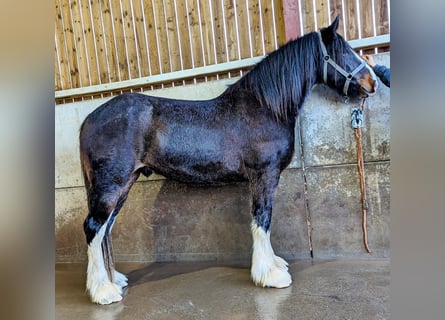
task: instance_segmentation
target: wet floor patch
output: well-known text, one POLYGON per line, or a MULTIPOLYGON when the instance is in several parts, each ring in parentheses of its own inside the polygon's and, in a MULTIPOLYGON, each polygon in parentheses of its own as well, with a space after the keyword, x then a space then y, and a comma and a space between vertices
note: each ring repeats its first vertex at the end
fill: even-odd
POLYGON ((118 269, 128 275, 129 283, 126 296, 121 302, 105 306, 91 304, 85 292, 86 266, 82 264, 56 264, 56 319, 63 319, 182 319, 357 319, 389 319, 389 259, 373 260, 298 261, 290 263, 289 270, 293 278, 293 283, 290 287, 282 289, 264 288, 255 287, 250 279, 249 263, 243 262, 222 263, 218 262, 190 262, 141 264, 135 263, 117 264, 118 269))

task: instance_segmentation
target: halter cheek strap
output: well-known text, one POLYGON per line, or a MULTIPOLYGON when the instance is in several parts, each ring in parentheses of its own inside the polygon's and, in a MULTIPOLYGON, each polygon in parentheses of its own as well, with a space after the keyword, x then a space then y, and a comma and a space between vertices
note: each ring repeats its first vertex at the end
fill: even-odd
POLYGON ((363 68, 366 66, 366 62, 362 61, 360 65, 353 70, 353 71, 349 73, 339 66, 336 62, 331 59, 327 52, 327 50, 322 40, 322 37, 320 32, 316 32, 318 33, 323 54, 323 82, 327 84, 327 68, 328 64, 329 64, 337 71, 343 75, 346 79, 345 84, 344 82, 343 92, 345 96, 348 96, 348 91, 349 85, 354 76, 363 68))

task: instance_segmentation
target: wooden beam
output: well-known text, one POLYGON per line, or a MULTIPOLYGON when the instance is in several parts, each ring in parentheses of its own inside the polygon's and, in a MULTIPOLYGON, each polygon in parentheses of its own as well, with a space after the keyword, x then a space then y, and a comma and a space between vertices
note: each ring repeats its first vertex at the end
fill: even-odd
POLYGON ((295 39, 301 35, 300 24, 300 19, 299 15, 298 4, 299 0, 283 0, 283 4, 284 22, 285 26, 286 42, 295 39))

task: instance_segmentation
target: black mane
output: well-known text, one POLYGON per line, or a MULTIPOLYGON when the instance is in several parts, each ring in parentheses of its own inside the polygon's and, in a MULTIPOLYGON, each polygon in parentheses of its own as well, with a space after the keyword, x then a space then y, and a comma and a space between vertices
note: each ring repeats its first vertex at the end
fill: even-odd
POLYGON ((251 91, 262 106, 269 109, 277 120, 287 121, 288 119, 295 118, 297 112, 311 88, 315 83, 319 74, 319 62, 322 56, 318 35, 313 32, 289 42, 267 56, 237 82, 229 87, 228 92, 232 92, 241 89, 251 91))

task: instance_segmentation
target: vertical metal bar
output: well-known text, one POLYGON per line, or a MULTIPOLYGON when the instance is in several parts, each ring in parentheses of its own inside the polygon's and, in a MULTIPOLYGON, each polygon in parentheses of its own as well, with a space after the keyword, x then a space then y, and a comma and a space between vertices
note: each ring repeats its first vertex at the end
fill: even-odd
POLYGON ((95 54, 96 60, 96 64, 98 75, 98 79, 100 84, 102 84, 101 73, 100 67, 98 62, 99 60, 96 42, 94 38, 95 38, 96 33, 93 20, 93 16, 91 7, 91 3, 90 1, 89 9, 91 24, 93 37, 93 41, 95 54))
POLYGON ((102 12, 102 4, 101 6, 102 1, 98 1, 100 10, 100 19, 102 27, 102 39, 104 47, 106 60, 107 70, 108 82, 111 82, 110 70, 109 61, 109 57, 108 50, 107 46, 105 42, 106 41, 105 36, 106 35, 104 25, 102 12))
POLYGON ((167 46, 169 54, 169 58, 170 70, 171 72, 173 68, 172 61, 170 46, 170 39, 168 31, 168 26, 167 15, 165 6, 165 2, 163 0, 162 2, 164 17, 164 21, 166 33, 167 42, 167 46))
POLYGON ((348 40, 347 37, 347 31, 346 24, 347 26, 346 16, 345 5, 344 0, 342 0, 342 9, 343 25, 344 39, 347 40, 348 40))
POLYGON ((234 9, 235 25, 235 29, 237 45, 238 57, 239 61, 241 59, 241 55, 240 40, 239 34, 238 21, 237 5, 236 2, 233 5, 234 9))
MULTIPOLYGON (((207 64, 204 47, 204 36, 202 28, 201 11, 200 7, 199 0, 197 0, 198 19, 199 23, 200 37, 201 43, 201 47, 203 62, 204 66, 208 65, 207 64)), ((212 31, 212 35, 214 35, 213 30, 213 17, 211 7, 210 8, 211 21, 212 25, 211 24, 212 31)), ((216 58, 216 53, 215 56, 216 58)))
POLYGON ((312 0, 313 13, 314 19, 314 29, 317 30, 318 30, 317 12, 316 8, 316 4, 315 0, 312 0))
MULTIPOLYGON (((176 0, 173 0, 174 9, 175 13, 176 26, 177 32, 178 44, 180 60, 180 66, 181 70, 184 70, 183 61, 182 48, 181 43, 181 39, 179 25, 179 21, 178 17, 177 10, 176 0)), ((185 82, 184 83, 185 85, 185 82)))
MULTIPOLYGON (((204 36, 202 26, 201 14, 201 10, 199 2, 199 0, 196 1, 197 4, 198 16, 200 35, 201 49, 202 55, 203 65, 206 66, 207 64, 204 46, 204 36)), ((210 7, 211 24, 213 40, 214 39, 213 24, 213 20, 212 9, 210 5, 210 7)), ((207 76, 205 76, 205 81, 206 83, 208 79, 207 76)), ((215 51, 215 64, 216 62, 216 49, 215 51)), ((194 78, 195 83, 196 82, 196 78, 194 78)), ((213 41, 214 45, 215 47, 215 43, 213 41)))
POLYGON ((261 38, 262 50, 262 54, 265 55, 266 53, 265 46, 264 41, 265 43, 264 36, 263 18, 262 10, 261 1, 262 0, 258 0, 258 6, 259 10, 258 15, 259 13, 260 26, 261 38))
POLYGON ((122 26, 124 38, 125 47, 126 59, 125 59, 126 61, 129 78, 130 79, 132 79, 131 68, 129 61, 130 60, 129 57, 127 41, 126 29, 124 25, 124 19, 122 6, 122 2, 120 1, 119 0, 120 14, 122 21, 122 26))
POLYGON ((216 40, 214 26, 213 8, 212 4, 212 0, 209 0, 209 4, 211 19, 212 38, 213 41, 214 51, 215 64, 217 64, 217 55, 216 40))
MULTIPOLYGON (((179 24, 178 14, 176 0, 173 0, 173 1, 175 16, 176 25, 177 37, 179 51, 180 61, 180 69, 184 71, 183 58, 181 42, 181 38, 179 24)), ((183 85, 187 84, 186 83, 185 80, 182 80, 183 85)))
POLYGON ((140 0, 140 4, 141 6, 143 19, 144 23, 143 22, 144 28, 144 36, 146 48, 147 55, 148 61, 149 71, 149 75, 152 75, 152 68, 151 64, 150 51, 148 45, 148 36, 146 26, 146 22, 145 10, 144 1, 142 0, 140 0))
POLYGON ((251 27, 250 17, 249 6, 248 0, 246 0, 246 11, 248 26, 248 35, 249 41, 250 53, 250 57, 253 57, 253 46, 252 42, 251 27))
POLYGON ((390 12, 390 0, 387 0, 387 4, 388 16, 388 24, 389 34, 390 32, 390 15, 391 17, 390 12))
POLYGON ((356 9, 357 7, 356 14, 358 30, 358 38, 361 39, 362 37, 361 24, 360 7, 360 1, 358 0, 356 0, 356 9))
POLYGON ((222 12, 223 21, 221 22, 223 26, 224 37, 226 53, 226 61, 229 62, 229 52, 227 36, 226 25, 225 13, 224 6, 224 0, 220 0, 222 12))
MULTIPOLYGON (((187 27, 189 38, 190 52, 191 56, 192 68, 195 68, 194 54, 193 49, 193 44, 191 31, 189 13, 188 0, 186 0, 185 3, 187 15, 186 14, 187 20, 187 27)), ((194 78, 194 82, 196 83, 196 78, 194 78)))
POLYGON ((300 26, 300 31, 301 35, 304 35, 304 28, 303 19, 302 8, 301 4, 302 0, 299 0, 298 3, 298 11, 300 19, 299 18, 300 26))
MULTIPOLYGON (((372 0, 371 4, 372 10, 372 14, 373 32, 373 33, 374 38, 377 34, 376 20, 375 5, 375 0, 372 0)), ((378 52, 377 48, 374 48, 374 53, 378 53, 378 52)))
MULTIPOLYGON (((69 12, 72 28, 73 26, 73 35, 74 33, 74 24, 71 7, 71 1, 69 1, 69 12)), ((76 54, 78 52, 77 44, 75 39, 73 39, 73 42, 76 54)), ((77 62, 77 69, 79 69, 79 61, 78 54, 77 54, 74 55, 77 62)), ((83 87, 82 80, 79 73, 76 75, 78 75, 80 87, 83 87)))
POLYGON ((121 77, 120 64, 118 51, 116 37, 115 29, 114 25, 113 12, 112 6, 110 0, 108 0, 109 7, 110 9, 111 23, 113 36, 114 38, 115 52, 117 64, 118 77, 119 81, 121 81, 121 77))
MULTIPOLYGON (((158 29, 157 25, 158 25, 156 17, 156 14, 153 14, 154 20, 154 25, 156 42, 157 46, 158 56, 159 67, 160 73, 161 75, 163 73, 163 69, 162 64, 161 55, 159 42, 158 29)), ((155 9, 155 5, 154 0, 152 0, 152 4, 153 12, 155 9)), ((163 86, 164 85, 160 86, 163 87, 163 86)))
POLYGON ((135 45, 138 69, 138 77, 140 77, 142 76, 141 69, 140 60, 139 47, 137 39, 137 35, 136 28, 134 21, 134 16, 133 1, 130 1, 131 15, 132 13, 131 17, 133 28, 134 39, 135 45))
POLYGON ((276 28, 276 15, 274 6, 274 2, 275 1, 271 0, 270 3, 272 9, 273 25, 274 44, 274 49, 278 49, 277 31, 276 28))
MULTIPOLYGON (((212 0, 209 0, 209 4, 211 19, 212 37, 214 49, 214 52, 215 64, 218 64, 217 56, 217 52, 215 35, 214 24, 213 11, 212 0)), ((219 75, 217 73, 216 77, 218 81, 219 79, 219 75)))
MULTIPOLYGON (((359 0, 356 0, 356 9, 357 7, 356 14, 358 30, 358 38, 361 39, 362 37, 362 32, 361 28, 362 28, 361 22, 361 18, 360 5, 359 0)), ((360 56, 363 52, 363 50, 359 50, 359 51, 360 56)))
POLYGON ((82 9, 82 5, 81 1, 83 0, 77 0, 80 2, 78 2, 80 17, 82 30, 82 34, 83 44, 85 48, 86 60, 88 76, 88 81, 89 85, 92 85, 91 80, 90 61, 89 56, 89 52, 88 47, 85 36, 84 22, 82 9))
MULTIPOLYGON (((66 30, 63 14, 61 14, 61 21, 63 30, 64 40, 64 45, 65 57, 68 57, 68 51, 66 35, 65 29, 66 30)), ((70 59, 66 58, 68 59, 65 59, 68 65, 68 70, 72 70, 71 69, 70 59)), ((73 85, 71 76, 69 74, 68 80, 69 78, 70 88, 73 88, 73 85)), ((60 0, 59 1, 59 7, 62 12, 62 8, 60 0)))

